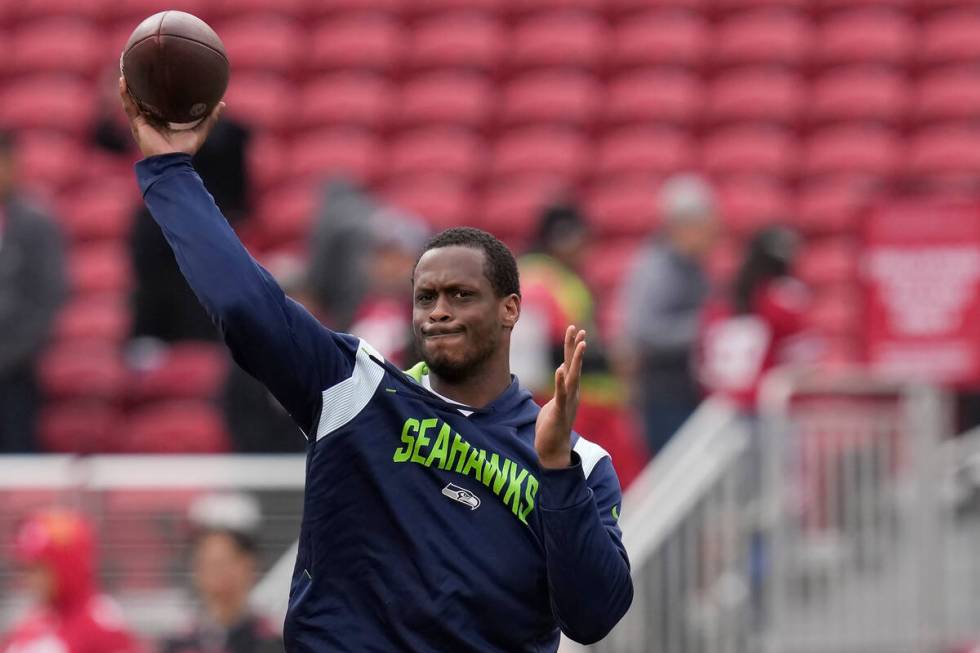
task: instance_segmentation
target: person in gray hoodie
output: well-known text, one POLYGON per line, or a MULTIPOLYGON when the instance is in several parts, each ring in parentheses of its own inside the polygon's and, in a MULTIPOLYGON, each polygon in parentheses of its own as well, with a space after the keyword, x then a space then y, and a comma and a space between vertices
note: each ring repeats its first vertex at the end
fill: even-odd
POLYGON ((66 286, 62 238, 56 223, 38 206, 29 201, 15 184, 16 170, 15 144, 11 134, 0 131, 0 453, 24 453, 36 450, 35 425, 40 396, 35 377, 35 361, 46 341, 56 314, 66 296, 66 286))
POLYGON ((716 242, 718 233, 717 206, 714 191, 706 181, 696 175, 684 174, 667 179, 659 189, 658 204, 662 225, 651 241, 637 256, 620 300, 624 312, 623 339, 618 358, 637 410, 642 420, 650 454, 658 453, 695 409, 701 399, 693 371, 692 354, 697 337, 701 309, 710 288, 702 263, 716 242))

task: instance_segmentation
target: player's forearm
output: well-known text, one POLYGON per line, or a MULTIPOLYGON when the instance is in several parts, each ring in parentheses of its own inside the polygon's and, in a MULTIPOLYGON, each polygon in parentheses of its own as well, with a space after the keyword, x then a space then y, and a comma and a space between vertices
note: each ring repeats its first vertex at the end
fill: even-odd
POLYGON ((541 475, 540 506, 552 606, 563 632, 575 641, 588 644, 601 640, 623 616, 631 603, 633 594, 629 564, 618 540, 602 522, 591 491, 586 483, 579 464, 567 469, 546 471, 541 475))
POLYGON ((258 309, 257 300, 261 300, 265 285, 257 266, 223 216, 191 165, 191 156, 184 154, 170 154, 146 158, 136 165, 138 180, 146 204, 173 250, 182 274, 213 319, 222 320, 232 317, 240 306, 249 304, 258 309))

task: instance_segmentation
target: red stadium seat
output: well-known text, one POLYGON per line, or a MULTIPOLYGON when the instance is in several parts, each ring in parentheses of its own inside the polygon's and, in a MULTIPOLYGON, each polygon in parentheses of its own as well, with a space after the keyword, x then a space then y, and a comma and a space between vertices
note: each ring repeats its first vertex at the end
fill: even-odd
POLYGON ((851 283, 857 279, 859 261, 861 260, 859 244, 852 237, 841 237, 839 238, 829 238, 812 241, 802 250, 797 267, 797 272, 802 280, 813 287, 836 283, 851 283))
POLYGON ((129 289, 131 282, 131 262, 126 245, 115 243, 76 246, 71 250, 68 265, 69 278, 73 289, 76 293, 86 295, 90 294, 121 293, 129 289))
MULTIPOLYGON (((85 159, 85 150, 78 141, 60 134, 51 132, 24 132, 17 136, 17 152, 19 175, 24 183, 45 192, 51 192, 70 187, 81 180, 85 172, 79 163, 85 159)), ((0 113, 5 108, 0 102, 0 113)))
POLYGON ((909 171, 915 175, 928 178, 935 182, 944 183, 975 182, 980 180, 980 129, 972 127, 940 126, 921 131, 914 136, 910 144, 909 161, 909 171))
POLYGON ((43 75, 20 78, 3 87, 3 100, 0 104, 0 126, 9 129, 21 130, 28 129, 49 129, 80 135, 91 125, 94 112, 94 88, 76 77, 63 75, 43 75))
POLYGON ((105 2, 94 0, 87 2, 78 2, 78 0, 21 0, 17 3, 9 2, 4 4, 10 6, 0 9, 0 24, 5 18, 10 22, 26 22, 54 18, 67 18, 82 19, 90 21, 99 21, 102 17, 105 2))
POLYGON ((813 134, 804 146, 803 174, 812 177, 822 177, 887 178, 898 171, 905 154, 903 143, 897 134, 888 129, 878 127, 843 126, 829 128, 813 134))
POLYGON ((974 121, 980 118, 980 73, 975 66, 958 66, 940 70, 921 79, 916 90, 914 113, 915 119, 920 122, 961 121, 974 121))
POLYGON ((287 159, 286 146, 282 140, 267 134, 259 134, 251 138, 247 151, 250 181, 254 186, 254 190, 259 193, 276 186, 287 177, 287 159))
POLYGON ((805 234, 844 234, 855 231, 859 226, 862 212, 870 201, 873 190, 866 184, 856 183, 848 178, 810 181, 799 190, 795 212, 797 225, 805 234))
POLYGON ((807 322, 809 326, 823 336, 849 336, 859 333, 864 305, 863 296, 857 284, 851 283, 841 283, 828 285, 815 293, 812 305, 807 316, 807 322))
POLYGON ((222 346, 203 342, 185 342, 174 344, 167 349, 159 365, 149 370, 132 372, 127 385, 127 395, 129 399, 141 402, 165 399, 215 399, 220 391, 228 370, 228 359, 222 346))
POLYGON ((688 125, 697 121, 704 106, 704 88, 699 78, 680 70, 649 70, 630 73, 614 78, 609 85, 604 105, 604 121, 611 124, 664 122, 688 125))
POLYGON ((714 123, 748 121, 774 123, 792 126, 797 123, 805 103, 805 86, 801 77, 789 72, 750 68, 737 71, 718 78, 711 86, 708 101, 707 118, 714 123))
POLYGON ((119 294, 78 298, 69 303, 59 314, 53 333, 55 339, 61 341, 74 341, 78 342, 93 341, 109 344, 119 344, 126 338, 129 332, 131 318, 128 303, 119 294))
POLYGON ((774 64, 799 65, 809 56, 812 43, 812 32, 809 21, 802 15, 795 12, 772 10, 760 10, 742 13, 727 19, 719 25, 714 36, 714 46, 712 50, 712 61, 718 66, 734 66, 750 64, 774 64))
POLYGON ((452 178, 443 178, 433 175, 404 179, 386 187, 382 194, 385 199, 398 208, 420 217, 436 232, 450 227, 473 223, 474 218, 474 202, 468 186, 459 182, 452 178))
POLYGON ((736 233, 749 234, 763 227, 775 224, 786 224, 791 220, 792 199, 790 194, 784 186, 764 179, 749 179, 733 178, 719 184, 718 188, 721 216, 727 226, 736 233))
POLYGON ((770 9, 810 10, 810 0, 715 0, 714 9, 721 12, 737 12, 749 10, 770 9))
POLYGON ((224 44, 230 61, 235 71, 264 71, 282 74, 291 74, 307 53, 306 32, 301 26, 285 15, 269 14, 244 16, 236 19, 224 21, 214 26, 224 44))
POLYGON ((613 180, 592 190, 584 203, 598 235, 602 238, 609 237, 634 237, 640 239, 653 232, 658 222, 658 217, 654 184, 640 180, 626 181, 613 180))
POLYGON ((622 179, 643 180, 647 183, 679 171, 692 169, 696 163, 696 150, 690 136, 682 131, 639 126, 624 128, 606 135, 597 145, 593 174, 596 178, 609 180, 622 179))
POLYGON ((561 124, 580 127, 589 126, 595 119, 601 103, 601 89, 597 81, 588 75, 566 71, 554 72, 533 72, 518 78, 503 88, 499 117, 506 125, 561 124))
POLYGON ((796 140, 788 132, 775 128, 732 127, 711 133, 702 145, 702 164, 709 172, 719 175, 758 175, 772 177, 789 177, 795 174, 798 164, 798 153, 796 140))
POLYGON ((408 176, 431 175, 451 177, 468 183, 483 172, 485 160, 485 147, 481 140, 468 131, 456 129, 432 128, 407 133, 401 136, 391 144, 385 156, 387 175, 392 178, 408 176))
POLYGON ((121 241, 129 235, 132 214, 140 199, 137 189, 133 183, 107 181, 100 184, 83 187, 62 197, 59 203, 59 216, 62 227, 69 237, 74 241, 114 240, 121 241))
POLYGON ((283 131, 294 123, 297 103, 295 89, 283 76, 269 73, 243 73, 232 75, 225 99, 229 114, 254 127, 262 130, 283 131))
POLYGON ((824 64, 845 64, 868 63, 901 66, 908 60, 916 44, 915 26, 906 14, 888 10, 859 8, 834 14, 820 26, 816 51, 817 60, 824 64))
POLYGON ((301 0, 305 6, 301 10, 303 15, 315 18, 337 18, 345 16, 376 14, 396 15, 414 4, 414 1, 402 0, 301 0))
POLYGON ((509 65, 515 69, 550 67, 570 67, 595 70, 603 61, 605 47, 609 40, 604 24, 590 14, 571 12, 554 12, 527 19, 515 27, 508 53, 509 65))
POLYGON ((551 177, 536 177, 520 177, 492 184, 488 187, 481 201, 477 226, 487 230, 502 239, 513 248, 520 250, 527 244, 542 209, 557 198, 565 196, 568 185, 551 177))
POLYGON ((121 451, 128 453, 164 454, 189 453, 201 454, 208 453, 225 453, 231 450, 231 444, 221 415, 212 403, 205 401, 192 401, 187 400, 148 404, 129 415, 122 431, 125 435, 118 444, 121 451))
POLYGON ((607 13, 617 17, 628 17, 640 12, 644 12, 655 9, 679 10, 697 13, 705 11, 710 3, 709 0, 606 0, 605 7, 607 13))
POLYGON ((304 127, 355 126, 371 129, 381 128, 386 122, 393 105, 392 90, 386 81, 378 76, 353 73, 340 73, 327 77, 315 77, 300 92, 297 112, 300 125, 304 127))
POLYGON ((147 17, 158 12, 169 9, 184 11, 199 16, 205 16, 207 7, 210 0, 161 0, 107 0, 101 3, 105 18, 125 24, 130 25, 130 32, 141 21, 147 17))
POLYGON ((42 409, 38 426, 38 438, 41 450, 47 453, 96 454, 110 452, 114 434, 120 429, 122 417, 121 411, 109 402, 94 400, 74 400, 47 403, 42 409))
POLYGON ((639 249, 640 241, 635 238, 607 240, 599 244, 589 253, 584 272, 586 278, 598 297, 609 298, 614 303, 620 289, 631 269, 635 257, 639 249))
POLYGON ((317 209, 319 196, 315 185, 308 183, 300 183, 271 189, 262 195, 258 204, 255 227, 259 232, 259 238, 270 247, 285 245, 308 241, 317 209))
POLYGON ((405 11, 414 17, 453 13, 471 12, 476 13, 497 14, 502 12, 506 0, 413 0, 404 7, 405 11))
POLYGON ((98 345, 90 341, 76 343, 68 342, 52 346, 43 352, 38 367, 39 382, 47 398, 99 399, 114 400, 120 397, 126 382, 126 374, 118 347, 105 343, 98 345))
POLYGON ((697 67, 703 62, 710 44, 710 32, 707 21, 699 14, 692 12, 660 11, 631 16, 617 24, 611 40, 609 62, 613 68, 671 65, 697 67))
MULTIPOLYGON (((814 7, 817 11, 824 12, 828 12, 845 9, 851 9, 859 7, 888 9, 902 11, 909 11, 915 8, 916 3, 920 0, 815 0, 814 7)), ((926 0, 929 2, 935 1, 933 0, 926 0)))
POLYGON ((329 129, 307 134, 292 143, 287 160, 291 176, 294 180, 305 181, 321 179, 333 175, 345 176, 357 181, 365 181, 373 179, 378 173, 380 164, 378 142, 371 134, 361 131, 337 129, 329 129))
POLYGON ((818 79, 812 87, 809 105, 809 118, 815 122, 870 121, 892 124, 896 124, 904 119, 909 103, 909 87, 905 75, 895 70, 859 66, 852 68, 844 68, 831 71, 818 79))
POLYGON ((213 19, 220 19, 237 18, 257 14, 271 15, 278 14, 285 16, 297 16, 303 14, 305 0, 207 0, 207 15, 213 19))
POLYGON ((417 69, 446 69, 451 68, 495 72, 504 53, 505 44, 503 28, 497 20, 486 15, 471 13, 451 13, 432 17, 418 24, 412 31, 406 59, 409 65, 417 69))
POLYGON ((312 71, 333 70, 366 70, 387 71, 401 61, 403 52, 403 42, 401 30, 397 22, 389 17, 379 15, 344 17, 325 21, 314 27, 309 55, 309 65, 312 71))
POLYGON ((79 18, 65 17, 35 21, 18 27, 10 36, 6 67, 13 73, 38 73, 45 72, 90 75, 95 73, 100 66, 111 61, 103 56, 105 51, 103 40, 96 24, 79 18))
POLYGON ((591 152, 585 139, 575 131, 543 128, 527 128, 520 130, 506 133, 494 144, 491 166, 493 176, 499 178, 514 178, 528 176, 547 177, 551 176, 562 180, 573 181, 582 177, 586 170, 591 152))
POLYGON ((504 0, 502 9, 510 15, 519 16, 541 12, 566 10, 587 13, 597 12, 603 9, 604 0, 504 0))
POLYGON ((929 20, 923 27, 918 55, 922 61, 929 64, 963 63, 969 65, 975 65, 980 56, 980 15, 975 4, 968 9, 945 12, 929 20))
POLYGON ((452 72, 430 74, 410 80, 401 90, 397 105, 396 120, 406 126, 418 126, 451 125, 479 129, 486 124, 494 107, 495 87, 483 75, 452 72))

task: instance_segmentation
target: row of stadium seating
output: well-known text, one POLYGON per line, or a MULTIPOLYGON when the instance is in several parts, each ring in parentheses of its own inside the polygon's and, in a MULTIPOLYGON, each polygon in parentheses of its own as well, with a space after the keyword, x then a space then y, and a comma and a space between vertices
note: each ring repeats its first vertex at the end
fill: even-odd
MULTIPOLYGON (((739 12, 714 23, 694 11, 669 12, 651 11, 608 22, 589 12, 561 11, 526 17, 511 28, 493 13, 451 12, 408 24, 382 14, 357 14, 315 22, 299 20, 284 12, 249 15, 213 24, 226 46, 234 72, 263 71, 296 77, 329 71, 369 70, 394 74, 437 68, 462 68, 500 74, 554 66, 592 71, 617 71, 630 68, 669 65, 700 69, 761 64, 816 67, 855 63, 872 63, 891 66, 928 66, 974 62, 980 53, 980 17, 975 8, 943 11, 917 22, 908 12, 877 8, 861 8, 838 12, 816 21, 802 11, 765 9, 739 12)), ((134 26, 132 22, 121 22, 110 28, 80 17, 42 18, 0 31, 0 48, 11 54, 0 62, 0 74, 52 71, 96 75, 107 62, 115 61, 134 26)))
MULTIPOLYGON (((273 74, 239 75, 232 80, 227 97, 230 109, 262 128, 282 135, 329 127, 354 127, 384 132, 447 125, 489 134, 518 126, 550 124, 600 131, 627 125, 662 124, 700 131, 739 122, 765 123, 806 131, 841 122, 875 122, 898 128, 980 118, 980 70, 971 65, 941 68, 912 82, 901 72, 864 66, 836 68, 808 83, 796 73, 757 67, 736 70, 704 83, 700 77, 678 70, 642 70, 615 77, 606 85, 589 75, 565 71, 531 72, 499 86, 483 75, 443 71, 412 78, 397 86, 375 75, 344 73, 319 77, 297 86, 273 74)), ((51 129, 79 135, 89 126, 98 102, 90 83, 78 78, 42 74, 23 77, 1 86, 0 125, 20 129, 51 129)))

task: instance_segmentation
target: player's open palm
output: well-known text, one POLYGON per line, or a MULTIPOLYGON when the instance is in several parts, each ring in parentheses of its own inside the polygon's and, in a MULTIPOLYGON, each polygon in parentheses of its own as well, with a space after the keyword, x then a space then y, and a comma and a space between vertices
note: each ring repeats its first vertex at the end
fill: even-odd
POLYGON ((564 346, 564 363, 555 371, 555 394, 542 408, 537 418, 535 434, 535 447, 541 466, 547 468, 557 468, 568 467, 571 463, 571 433, 579 402, 579 390, 583 359, 586 346, 586 332, 570 325, 565 333, 564 346))
POLYGON ((132 134, 137 145, 144 157, 174 153, 185 153, 193 156, 200 149, 217 120, 226 103, 220 101, 210 115, 193 128, 185 130, 172 130, 152 123, 140 110, 128 92, 124 77, 119 78, 119 90, 122 104, 128 118, 132 134))

